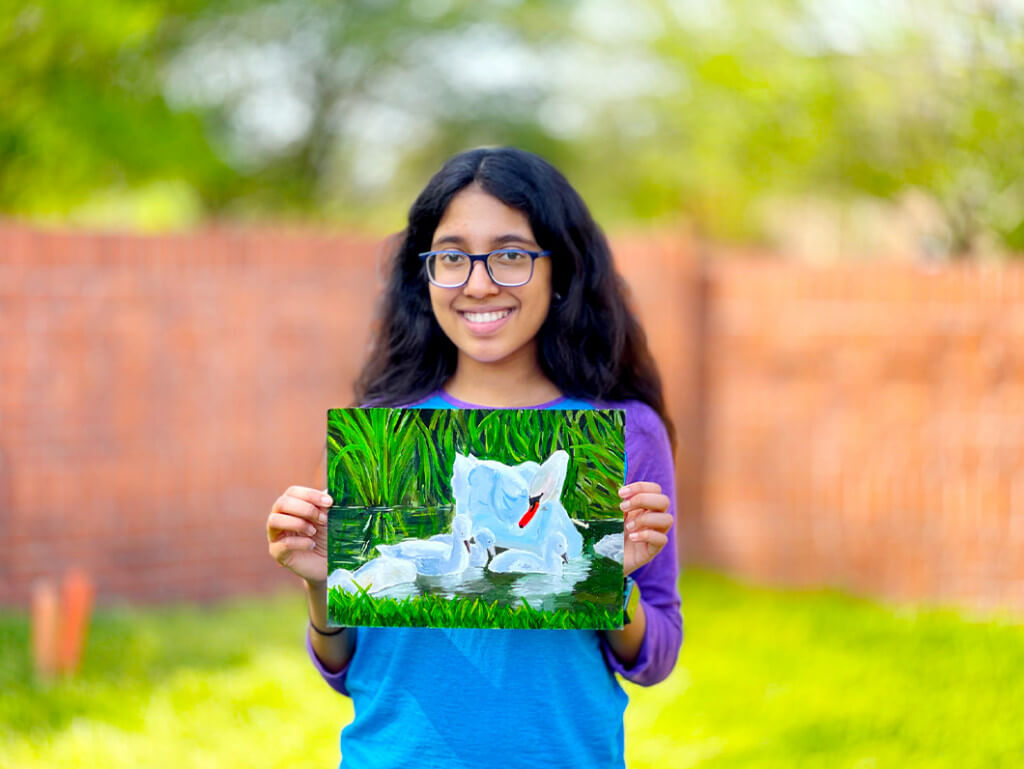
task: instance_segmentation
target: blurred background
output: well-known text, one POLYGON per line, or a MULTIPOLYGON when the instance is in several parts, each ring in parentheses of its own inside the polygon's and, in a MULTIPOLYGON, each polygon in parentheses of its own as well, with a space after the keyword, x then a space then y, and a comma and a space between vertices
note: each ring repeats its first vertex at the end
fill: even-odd
POLYGON ((0 612, 0 743, 12 766, 332 765, 350 704, 323 686, 304 656, 302 591, 267 555, 263 524, 272 502, 289 484, 316 485, 327 408, 346 405, 366 350, 388 246, 418 190, 449 155, 473 146, 510 144, 540 153, 565 172, 607 232, 660 365, 679 438, 676 500, 687 640, 673 678, 649 691, 632 688, 626 735, 629 766, 1018 766, 1024 764, 1024 626, 1024 0, 707 0, 477 0, 226 1, 154 0, 0 2, 0 612), (59 674, 32 668, 47 615, 60 636, 67 604, 97 605, 78 661, 59 674), (88 591, 55 588, 67 573, 87 575, 88 591))

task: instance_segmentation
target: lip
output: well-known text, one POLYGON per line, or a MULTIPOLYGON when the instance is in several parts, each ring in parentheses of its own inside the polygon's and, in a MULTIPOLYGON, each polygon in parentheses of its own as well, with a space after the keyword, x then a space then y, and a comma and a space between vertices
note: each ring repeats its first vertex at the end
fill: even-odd
POLYGON ((488 335, 495 332, 507 323, 517 310, 513 307, 491 306, 476 307, 457 309, 456 311, 466 328, 474 335, 488 335), (477 314, 498 313, 507 313, 502 317, 485 321, 474 321, 469 319, 467 313, 477 314))

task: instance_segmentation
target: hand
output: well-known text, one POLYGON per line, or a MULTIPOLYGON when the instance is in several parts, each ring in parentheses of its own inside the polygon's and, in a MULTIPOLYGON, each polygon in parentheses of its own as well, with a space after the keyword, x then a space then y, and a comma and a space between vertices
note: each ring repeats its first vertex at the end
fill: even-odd
POLYGON ((674 519, 667 511, 670 503, 669 497, 661 493, 661 487, 658 483, 640 481, 629 484, 619 489, 619 494, 623 501, 620 506, 625 515, 624 546, 624 574, 629 574, 652 560, 668 542, 668 531, 674 519))
POLYGON ((305 487, 293 486, 275 501, 267 520, 266 528, 270 555, 279 563, 310 583, 325 583, 327 578, 327 512, 331 504, 331 499, 325 492, 305 487))

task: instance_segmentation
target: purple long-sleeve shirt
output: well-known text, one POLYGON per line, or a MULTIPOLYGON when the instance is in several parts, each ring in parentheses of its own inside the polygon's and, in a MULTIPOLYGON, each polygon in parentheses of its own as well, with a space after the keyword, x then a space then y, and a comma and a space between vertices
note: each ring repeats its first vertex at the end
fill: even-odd
MULTIPOLYGON (((627 699, 611 672, 640 685, 650 685, 667 678, 677 659, 683 635, 678 588, 678 566, 674 524, 667 544, 651 562, 632 573, 645 611, 646 630, 637 659, 629 668, 616 658, 604 633, 593 631, 495 630, 403 628, 355 628, 355 651, 347 666, 334 674, 324 669, 307 638, 307 648, 314 665, 331 687, 353 699, 356 716, 342 734, 343 766, 488 766, 499 755, 503 766, 623 766, 623 712, 627 699)), ((560 398, 534 408, 621 408, 625 410, 626 482, 656 481, 670 500, 669 512, 675 517, 676 504, 673 461, 666 430, 655 411, 642 402, 594 402, 560 398)), ((414 405, 423 408, 486 408, 458 400, 441 391, 414 405)))

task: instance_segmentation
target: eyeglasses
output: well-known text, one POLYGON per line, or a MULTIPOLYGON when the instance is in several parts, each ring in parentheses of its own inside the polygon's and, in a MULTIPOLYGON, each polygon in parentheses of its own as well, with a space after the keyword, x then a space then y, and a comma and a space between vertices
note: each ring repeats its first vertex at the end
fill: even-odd
POLYGON ((433 285, 444 288, 456 288, 464 286, 470 279, 473 265, 478 261, 482 261, 490 278, 495 284, 505 287, 513 287, 525 285, 532 277, 536 258, 550 256, 550 251, 530 251, 514 248, 503 248, 484 254, 468 254, 455 250, 430 251, 419 254, 420 259, 424 261, 427 278, 433 285))

